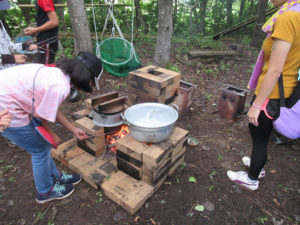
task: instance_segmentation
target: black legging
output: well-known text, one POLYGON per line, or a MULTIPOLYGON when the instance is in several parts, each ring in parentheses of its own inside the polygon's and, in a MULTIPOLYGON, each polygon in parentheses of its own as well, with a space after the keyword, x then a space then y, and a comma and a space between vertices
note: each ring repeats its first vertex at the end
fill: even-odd
POLYGON ((257 180, 260 172, 264 166, 267 160, 267 147, 270 136, 273 127, 272 122, 274 121, 270 119, 265 115, 264 111, 261 111, 258 120, 259 125, 257 127, 250 123, 249 124, 249 129, 252 139, 252 149, 251 162, 249 171, 248 175, 250 179, 257 180))

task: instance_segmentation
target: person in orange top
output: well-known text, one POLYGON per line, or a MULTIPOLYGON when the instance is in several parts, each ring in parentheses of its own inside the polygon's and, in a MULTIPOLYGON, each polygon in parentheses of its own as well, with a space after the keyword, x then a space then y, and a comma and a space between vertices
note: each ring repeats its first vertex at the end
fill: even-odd
MULTIPOLYGON (((291 95, 297 83, 298 71, 300 67, 300 0, 271 0, 274 6, 281 6, 280 10, 263 26, 263 30, 269 34, 264 41, 262 48, 262 52, 263 58, 259 58, 257 64, 261 64, 255 95, 252 100, 252 105, 249 110, 247 116, 249 123, 249 129, 252 140, 252 152, 251 159, 246 156, 242 158, 243 164, 250 167, 249 173, 242 171, 236 172, 229 170, 227 174, 230 180, 244 188, 251 191, 257 190, 259 186, 259 179, 265 176, 264 166, 267 160, 267 147, 270 135, 273 128, 272 121, 279 116, 280 107, 278 81, 281 74, 283 79, 285 98, 288 99, 291 95)), ((252 76, 249 85, 253 85, 252 76)))

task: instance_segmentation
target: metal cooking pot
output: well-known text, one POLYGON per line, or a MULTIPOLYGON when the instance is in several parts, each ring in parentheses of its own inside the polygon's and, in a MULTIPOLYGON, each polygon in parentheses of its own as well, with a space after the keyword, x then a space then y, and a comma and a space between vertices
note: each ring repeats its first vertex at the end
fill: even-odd
POLYGON ((134 138, 141 142, 152 143, 157 143, 163 141, 168 138, 173 130, 175 122, 178 118, 178 106, 174 104, 172 107, 164 104, 158 103, 142 103, 131 106, 127 109, 124 114, 124 120, 128 125, 130 132, 134 138))
POLYGON ((123 124, 123 118, 121 114, 122 114, 122 111, 120 112, 110 114, 106 114, 100 113, 94 106, 92 112, 93 123, 98 126, 105 127, 115 127, 120 125, 123 124))

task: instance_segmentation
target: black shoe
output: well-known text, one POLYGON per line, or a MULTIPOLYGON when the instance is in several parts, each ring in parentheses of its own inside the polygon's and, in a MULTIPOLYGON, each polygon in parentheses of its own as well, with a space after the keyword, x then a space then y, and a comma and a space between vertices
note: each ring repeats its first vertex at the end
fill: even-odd
POLYGON ((69 102, 74 102, 78 100, 79 100, 79 93, 76 88, 72 87, 71 88, 69 99, 69 102))

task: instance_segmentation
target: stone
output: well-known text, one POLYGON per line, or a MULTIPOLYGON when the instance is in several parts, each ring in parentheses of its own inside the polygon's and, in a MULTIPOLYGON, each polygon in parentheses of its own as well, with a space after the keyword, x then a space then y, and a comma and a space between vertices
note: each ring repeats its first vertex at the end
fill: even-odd
POLYGON ((235 186, 234 188, 234 192, 238 194, 241 194, 243 192, 241 188, 239 186, 235 186))
POLYGON ((117 222, 121 221, 124 217, 120 212, 117 212, 115 215, 114 213, 113 220, 117 222))
POLYGON ((0 191, 5 191, 7 189, 2 185, 0 185, 0 191))
POLYGON ((14 201, 13 200, 9 200, 7 203, 7 206, 13 206, 14 205, 14 201))
POLYGON ((295 220, 298 222, 300 222, 300 215, 294 215, 295 220))
POLYGON ((201 146, 201 148, 202 150, 207 151, 211 150, 212 149, 208 146, 205 145, 201 146))
POLYGON ((205 209, 209 211, 214 211, 215 209, 215 205, 211 202, 207 200, 204 204, 205 209))

